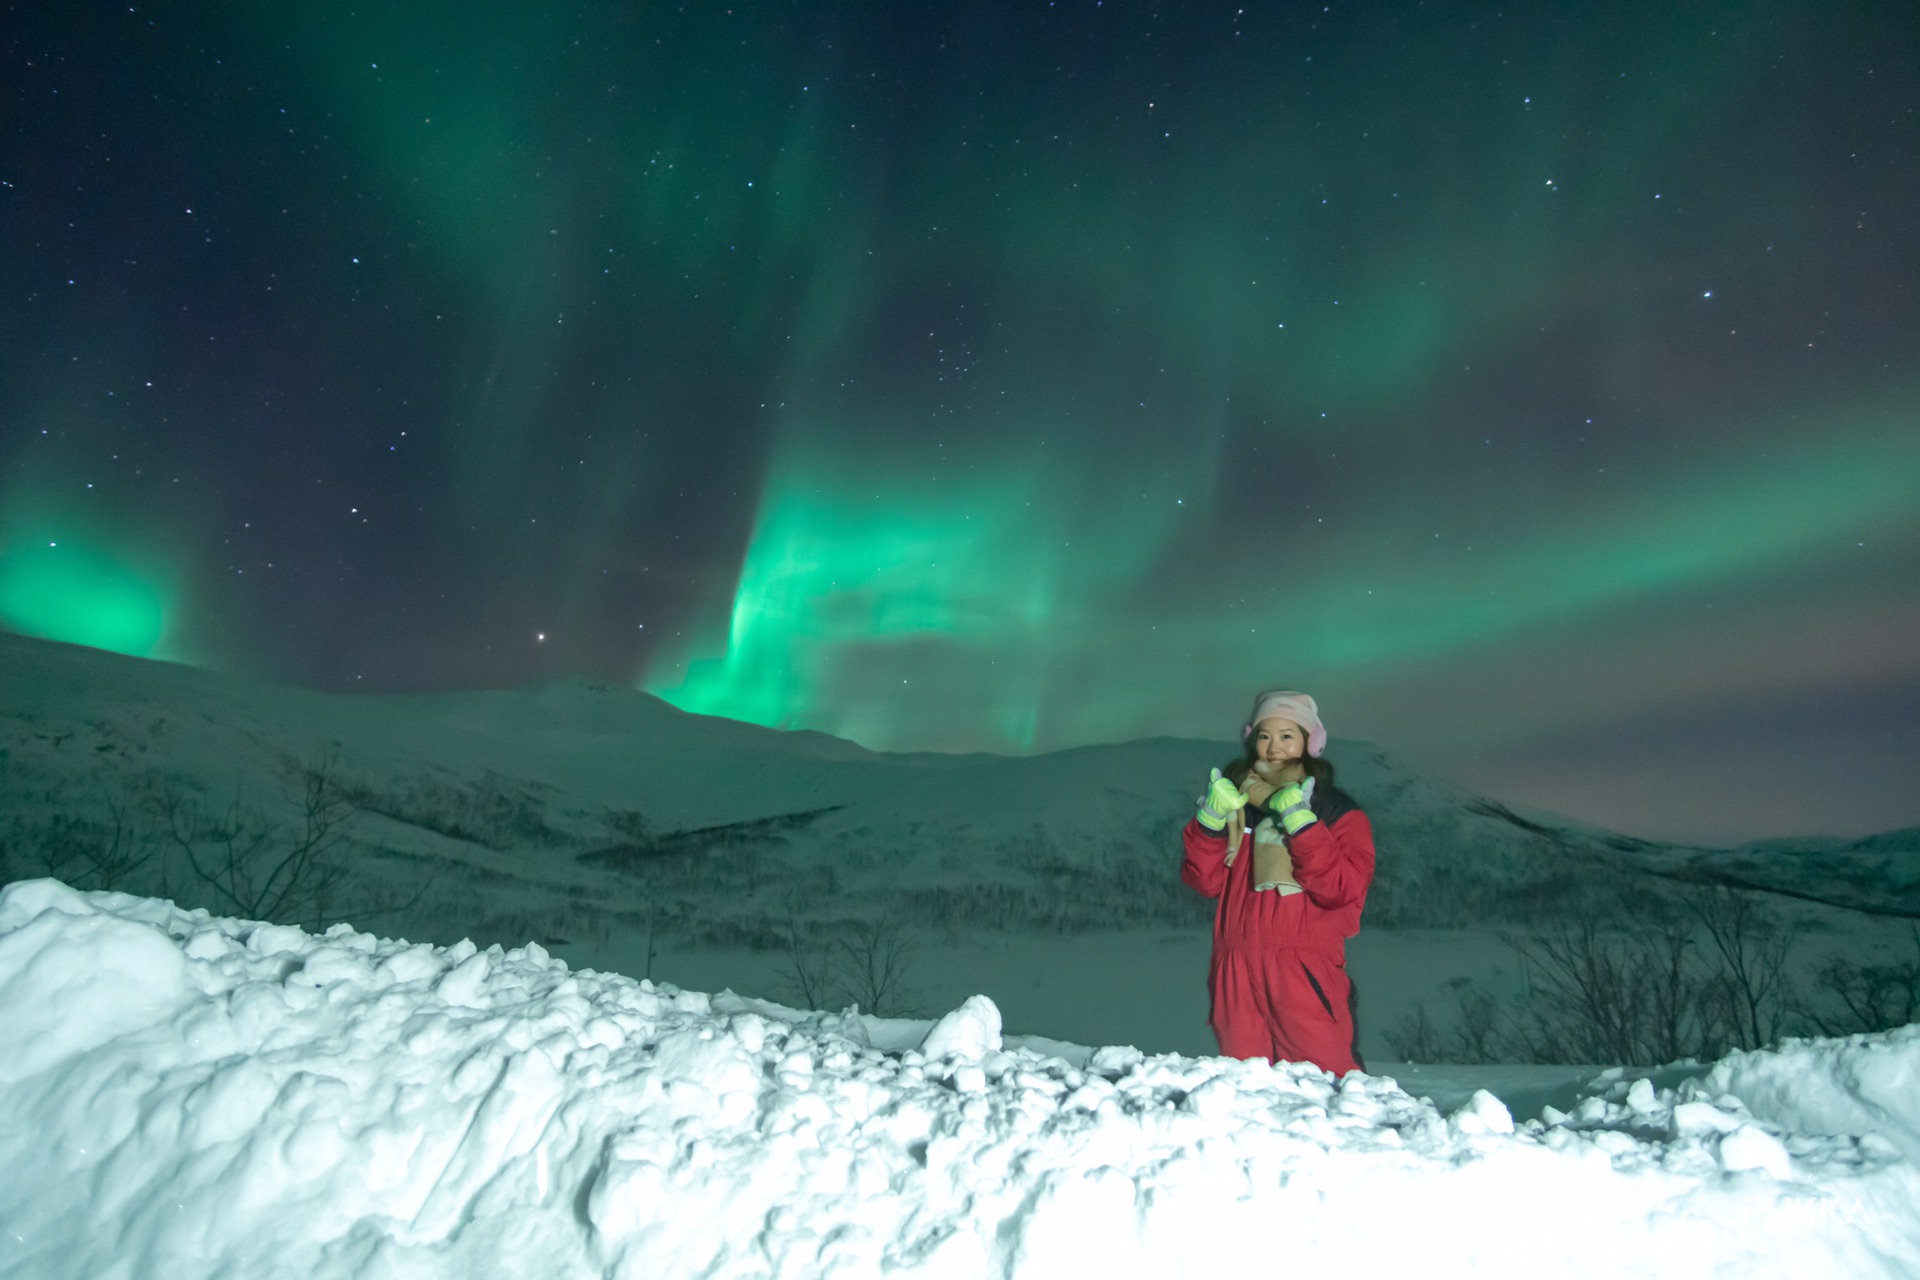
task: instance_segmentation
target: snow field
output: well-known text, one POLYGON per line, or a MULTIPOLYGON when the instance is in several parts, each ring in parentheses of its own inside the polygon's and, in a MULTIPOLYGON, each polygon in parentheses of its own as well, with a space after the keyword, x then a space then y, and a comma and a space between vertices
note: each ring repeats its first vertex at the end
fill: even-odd
POLYGON ((0 892, 0 1274, 26 1276, 662 1276, 1209 1277, 1259 1264, 1350 1274, 1897 1276, 1920 1274, 1919 1029, 1742 1054, 1662 1086, 1620 1075, 1571 1109, 1521 1124, 1488 1092, 1447 1116, 1382 1076, 1334 1080, 1310 1068, 1006 1040, 993 1003, 977 996, 933 1025, 800 1010, 570 969, 541 950, 408 945, 337 927, 320 936, 37 880, 0 892))

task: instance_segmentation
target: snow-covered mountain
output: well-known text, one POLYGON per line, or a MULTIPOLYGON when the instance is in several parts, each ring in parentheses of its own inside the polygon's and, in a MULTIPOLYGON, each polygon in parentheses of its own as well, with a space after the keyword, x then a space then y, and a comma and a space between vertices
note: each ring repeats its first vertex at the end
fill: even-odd
MULTIPOLYGON (((1164 984, 1187 994, 1167 1047, 1202 1047, 1194 971, 1210 907, 1177 883, 1178 833, 1209 766, 1225 762, 1233 744, 1161 738, 1028 757, 876 753, 815 732, 787 732, 682 712, 642 692, 579 680, 514 691, 390 698, 316 693, 0 634, 0 837, 11 877, 52 873, 83 887, 130 890, 242 915, 344 919, 416 938, 543 944, 573 960, 643 973, 662 950, 674 954, 673 977, 765 989, 793 952, 850 921, 887 921, 927 949, 986 947, 1008 974, 1061 967, 1034 940, 1074 939, 1078 970, 1131 964, 1139 1001, 1109 997, 1096 981, 1058 997, 1071 1016, 1156 1001, 1164 984), (324 774, 331 804, 322 851, 342 873, 321 898, 276 912, 222 898, 181 864, 178 830, 193 825, 203 857, 225 856, 251 839, 297 845, 310 823, 303 787, 324 774)), ((1473 930, 1481 935, 1561 916, 1641 916, 1682 881, 1727 881, 1884 918, 1919 914, 1920 832, 1715 851, 1654 844, 1507 807, 1405 770, 1371 744, 1335 740, 1329 755, 1374 822, 1380 862, 1355 965, 1395 930, 1473 930)), ((1390 1010, 1413 997, 1394 976, 1376 1007, 1390 1010)), ((968 975, 941 973, 932 997, 943 998, 968 975)), ((1380 968, 1452 980, 1422 964, 1380 968)))

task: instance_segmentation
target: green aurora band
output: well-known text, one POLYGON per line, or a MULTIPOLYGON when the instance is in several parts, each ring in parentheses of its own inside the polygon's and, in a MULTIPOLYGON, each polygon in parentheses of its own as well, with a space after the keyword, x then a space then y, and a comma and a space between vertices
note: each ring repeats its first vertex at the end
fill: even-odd
MULTIPOLYGON (((1567 683, 1566 632, 1642 626, 1657 648, 1687 599, 1744 593, 1797 618, 1833 598, 1850 618, 1912 593, 1886 565, 1920 534, 1920 470, 1910 308, 1884 281, 1908 261, 1911 61, 1875 34, 1874 5, 1849 24, 1814 3, 1483 12, 1474 5, 1164 11, 1132 6, 704 7, 589 2, 574 9, 424 0, 403 6, 198 6, 177 18, 214 94, 153 141, 128 128, 110 158, 185 150, 190 181, 138 202, 95 273, 44 270, 19 292, 96 301, 38 329, 70 335, 9 369, 18 419, 57 427, 7 445, 37 499, 118 473, 84 536, 0 542, 0 622, 31 633, 155 655, 176 643, 328 683, 513 682, 585 670, 635 682, 689 710, 838 734, 877 748, 1037 750, 1163 731, 1182 710, 1278 679, 1346 694, 1508 652, 1567 683), (163 315, 130 327, 125 297, 146 298, 148 254, 201 254, 163 315), (101 459, 149 456, 186 456, 191 487, 147 493, 101 459), (124 552, 164 536, 181 585, 124 552), (155 231, 186 205, 218 215, 203 233, 155 231), (169 408, 120 409, 161 370, 169 408), (302 551, 300 581, 263 572, 302 551), (274 336, 239 365, 249 332, 274 336)), ((155 85, 138 82, 132 110, 167 118, 155 85)), ((1501 710, 1556 733, 1549 712, 1501 710)))
POLYGON ((1193 599, 1144 600, 1129 588, 1173 542, 1178 516, 1173 501, 1144 502, 1133 519, 1107 522, 1094 505, 1055 492, 1047 464, 1001 466, 990 483, 915 485, 900 468, 849 458, 775 465, 723 632, 708 632, 648 671, 642 685, 686 710, 790 728, 814 728, 879 749, 915 749, 938 743, 1020 752, 1141 732, 1171 696, 1200 697, 1215 673, 1234 672, 1249 686, 1273 680, 1276 666, 1321 677, 1364 666, 1376 677, 1462 649, 1705 583, 1735 583, 1794 566, 1811 574, 1856 538, 1913 537, 1920 501, 1920 435, 1892 414, 1849 433, 1849 447, 1784 447, 1769 458, 1730 457, 1711 486, 1677 475, 1542 535, 1518 523, 1478 557, 1423 556, 1386 536, 1347 539, 1332 553, 1278 566, 1272 578, 1226 590, 1198 570, 1193 599))
POLYGON ((164 657, 171 596, 150 574, 131 567, 127 560, 55 538, 26 540, 19 539, 0 553, 0 623, 18 633, 145 657, 164 657))

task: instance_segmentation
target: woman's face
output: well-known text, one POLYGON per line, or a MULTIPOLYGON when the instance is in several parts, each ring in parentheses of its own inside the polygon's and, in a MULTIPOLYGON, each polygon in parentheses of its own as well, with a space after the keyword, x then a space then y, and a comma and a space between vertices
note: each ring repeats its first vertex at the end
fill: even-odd
POLYGON ((1307 738, 1299 726, 1287 720, 1274 717, 1262 720, 1255 726, 1251 741, 1256 763, 1264 773, 1304 757, 1307 738))

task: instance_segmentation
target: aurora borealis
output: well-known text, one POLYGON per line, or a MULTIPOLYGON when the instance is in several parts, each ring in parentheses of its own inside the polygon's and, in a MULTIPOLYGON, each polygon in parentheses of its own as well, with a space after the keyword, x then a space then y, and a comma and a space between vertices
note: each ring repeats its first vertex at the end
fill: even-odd
POLYGON ((1920 16, 1910 3, 1572 6, 996 4, 408 4, 9 6, 0 183, 6 310, 0 370, 0 626, 320 688, 392 692, 513 685, 579 674, 638 686, 691 710, 844 735, 878 749, 1034 751, 1162 733, 1229 738, 1256 687, 1313 689, 1336 738, 1366 738, 1466 785, 1638 834, 1710 840, 1920 824, 1920 141, 1920 16))

